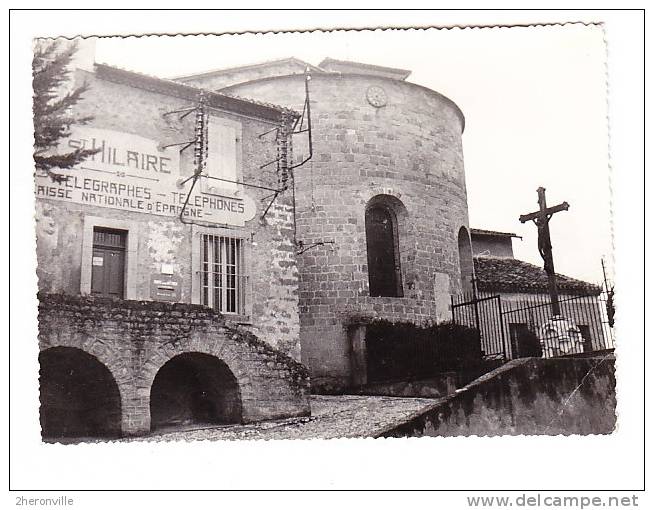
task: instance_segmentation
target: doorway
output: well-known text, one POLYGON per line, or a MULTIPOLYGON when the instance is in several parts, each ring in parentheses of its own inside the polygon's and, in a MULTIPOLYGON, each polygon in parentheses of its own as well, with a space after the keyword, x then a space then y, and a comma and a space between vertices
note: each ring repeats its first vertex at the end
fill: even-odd
POLYGON ((125 266, 125 254, 127 235, 128 231, 96 227, 93 230, 92 270, 91 281, 91 293, 96 296, 107 297, 124 298, 125 266))

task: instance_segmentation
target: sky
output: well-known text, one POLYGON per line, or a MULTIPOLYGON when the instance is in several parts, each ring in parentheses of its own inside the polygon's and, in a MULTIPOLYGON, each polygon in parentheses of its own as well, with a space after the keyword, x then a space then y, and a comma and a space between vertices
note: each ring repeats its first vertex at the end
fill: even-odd
POLYGON ((536 229, 532 223, 520 224, 518 216, 538 209, 536 188, 546 187, 548 206, 568 201, 570 210, 556 214, 550 222, 556 272, 599 284, 602 278, 601 258, 605 256, 611 277, 612 266, 611 208, 604 34, 600 27, 580 24, 548 27, 353 31, 300 33, 102 38, 96 41, 96 61, 165 78, 294 56, 316 66, 325 56, 411 70, 408 81, 434 89, 456 102, 467 118, 463 141, 470 227, 512 232, 523 238, 513 240, 515 257, 542 266, 537 248, 536 229))

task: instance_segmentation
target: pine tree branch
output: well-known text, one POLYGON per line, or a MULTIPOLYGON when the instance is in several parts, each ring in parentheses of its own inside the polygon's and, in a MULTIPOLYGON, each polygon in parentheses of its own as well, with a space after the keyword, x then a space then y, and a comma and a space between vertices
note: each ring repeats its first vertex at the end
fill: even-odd
POLYGON ((72 168, 85 160, 89 157, 101 151, 101 147, 94 149, 78 149, 72 152, 64 154, 47 155, 47 156, 35 153, 34 156, 35 165, 37 170, 49 170, 53 168, 57 168, 63 170, 72 168))
POLYGON ((84 125, 93 119, 89 116, 76 116, 72 111, 89 87, 86 83, 81 86, 62 94, 63 87, 69 80, 71 71, 69 67, 77 47, 77 43, 62 45, 56 41, 49 42, 39 41, 35 47, 33 59, 33 86, 34 146, 34 159, 37 171, 43 171, 58 183, 67 178, 51 169, 68 169, 72 168, 100 150, 98 149, 80 149, 62 154, 50 154, 50 152, 60 146, 62 140, 70 136, 72 125, 84 125))

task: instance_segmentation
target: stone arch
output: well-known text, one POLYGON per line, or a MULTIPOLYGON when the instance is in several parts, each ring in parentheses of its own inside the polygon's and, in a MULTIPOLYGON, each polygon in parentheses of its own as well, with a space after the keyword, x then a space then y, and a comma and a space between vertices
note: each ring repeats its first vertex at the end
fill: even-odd
POLYGON ((147 425, 148 431, 153 429, 150 413, 151 409, 151 390, 157 375, 166 364, 179 356, 191 353, 205 355, 215 358, 220 361, 234 378, 238 386, 238 394, 240 402, 240 416, 238 422, 246 423, 262 419, 268 419, 273 418, 261 410, 262 393, 270 395, 269 381, 264 378, 252 377, 255 373, 265 373, 271 370, 267 367, 263 367, 251 359, 253 355, 258 356, 257 351, 253 348, 220 334, 201 332, 196 332, 185 338, 181 338, 177 341, 164 344, 146 353, 148 361, 142 368, 137 383, 138 387, 136 391, 141 395, 141 401, 147 404, 147 421, 143 421, 143 426, 147 425))
POLYGON ((309 388, 308 374, 303 366, 249 333, 225 327, 221 318, 206 308, 194 305, 111 300, 56 294, 40 294, 39 299, 39 343, 41 351, 61 347, 78 349, 97 359, 111 374, 118 388, 122 413, 120 432, 124 435, 148 434, 151 429, 150 404, 151 387, 157 374, 164 364, 176 356, 188 353, 203 353, 218 358, 229 370, 238 383, 241 406, 241 419, 245 423, 261 420, 309 415, 310 411, 308 398, 309 388))
POLYGON ((401 233, 405 231, 407 212, 405 206, 398 198, 391 195, 381 194, 372 197, 367 203, 365 209, 365 228, 370 296, 403 297, 402 265, 400 246, 401 233))
POLYGON ((57 346, 44 349, 39 353, 40 373, 40 419, 43 439, 84 438, 94 437, 107 438, 119 437, 122 433, 122 400, 118 385, 110 369, 96 357, 81 349, 74 347, 57 346))
POLYGON ((473 285, 474 269, 470 236, 466 227, 462 226, 459 230, 457 239, 458 245, 458 250, 460 274, 461 289, 464 294, 471 294, 473 290, 473 285))
POLYGON ((239 384, 235 376, 224 361, 214 355, 198 352, 186 352, 175 356, 162 365, 153 380, 150 392, 150 405, 151 429, 155 430, 171 425, 198 423, 210 424, 223 423, 242 423, 242 408, 239 384))

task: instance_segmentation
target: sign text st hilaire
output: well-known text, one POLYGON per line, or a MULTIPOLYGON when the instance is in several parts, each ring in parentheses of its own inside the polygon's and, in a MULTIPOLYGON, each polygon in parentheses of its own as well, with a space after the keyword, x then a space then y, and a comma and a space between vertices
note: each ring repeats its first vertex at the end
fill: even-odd
MULTIPOLYGON (((78 148, 97 148, 101 150, 71 170, 56 170, 70 177, 62 183, 54 183, 48 176, 37 175, 35 179, 35 193, 37 197, 80 204, 172 217, 179 215, 189 194, 176 186, 180 176, 180 157, 177 149, 160 149, 157 141, 132 134, 83 126, 74 128, 70 137, 65 140, 66 151, 78 148)), ((249 196, 242 194, 235 196, 227 190, 223 195, 204 192, 197 186, 183 213, 190 218, 197 218, 204 222, 242 226, 256 214, 256 204, 249 196)))

